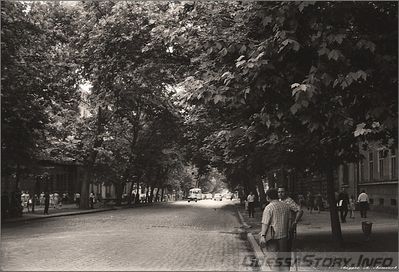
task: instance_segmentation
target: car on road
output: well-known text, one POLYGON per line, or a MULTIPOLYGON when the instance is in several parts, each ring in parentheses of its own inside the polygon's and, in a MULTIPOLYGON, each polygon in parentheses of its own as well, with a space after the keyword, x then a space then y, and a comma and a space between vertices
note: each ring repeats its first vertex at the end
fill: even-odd
POLYGON ((220 193, 216 193, 213 198, 214 201, 218 201, 216 200, 221 201, 222 201, 222 195, 220 193))
POLYGON ((232 200, 234 195, 231 193, 226 193, 224 197, 226 198, 224 199, 232 200))
POLYGON ((200 188, 193 188, 189 190, 188 201, 188 202, 193 201, 197 202, 197 200, 201 200, 202 198, 202 192, 200 188))
POLYGON ((212 193, 207 193, 206 195, 206 199, 212 199, 213 197, 212 193))

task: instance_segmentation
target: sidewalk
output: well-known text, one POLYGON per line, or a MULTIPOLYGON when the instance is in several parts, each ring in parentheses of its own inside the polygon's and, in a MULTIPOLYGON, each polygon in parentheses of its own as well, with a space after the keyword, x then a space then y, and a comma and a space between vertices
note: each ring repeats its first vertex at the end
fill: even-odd
POLYGON ((52 207, 49 208, 49 214, 47 215, 43 214, 44 208, 39 206, 35 207, 35 213, 28 213, 25 208, 22 217, 12 218, 3 219, 1 224, 5 224, 22 222, 41 219, 57 217, 63 216, 67 216, 85 214, 101 212, 113 210, 118 210, 122 209, 139 207, 157 204, 160 203, 165 203, 163 202, 154 202, 152 203, 142 203, 134 204, 130 207, 125 205, 124 206, 106 205, 100 205, 100 203, 96 203, 93 209, 80 209, 74 204, 66 204, 56 208, 52 207))
MULTIPOLYGON (((345 252, 398 252, 398 218, 391 215, 369 211, 366 219, 360 218, 359 212, 357 211, 354 219, 349 218, 349 213, 347 219, 347 223, 341 223, 341 229, 344 241, 344 248, 335 248, 331 236, 330 215, 329 211, 322 211, 320 214, 316 211, 311 214, 305 208, 303 216, 297 227, 297 237, 293 246, 294 251, 299 252, 332 252, 336 251, 345 252), (363 235, 361 221, 368 221, 373 223, 370 239, 366 241, 366 237, 363 235)), ((242 217, 244 222, 248 225, 247 231, 251 233, 255 239, 259 245, 259 233, 261 229, 261 222, 262 212, 258 207, 255 211, 255 218, 249 218, 243 206, 237 204, 237 208, 242 217)))

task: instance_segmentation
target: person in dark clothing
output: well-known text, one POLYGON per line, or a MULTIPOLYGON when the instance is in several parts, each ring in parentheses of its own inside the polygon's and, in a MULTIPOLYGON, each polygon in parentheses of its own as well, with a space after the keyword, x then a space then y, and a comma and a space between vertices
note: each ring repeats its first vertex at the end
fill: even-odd
POLYGON ((345 188, 342 188, 342 189, 338 196, 338 205, 340 212, 341 222, 344 223, 346 222, 346 217, 348 213, 349 197, 349 196, 346 191, 345 188))
POLYGON ((310 192, 308 192, 306 198, 307 204, 307 208, 310 212, 311 214, 314 209, 314 200, 315 202, 314 195, 310 192))
POLYGON ((247 198, 248 205, 248 209, 249 217, 250 217, 254 218, 254 214, 255 200, 255 196, 252 191, 251 191, 247 198))
POLYGON ((48 214, 48 212, 50 204, 50 197, 49 192, 46 191, 45 194, 45 203, 44 214, 48 214))
POLYGON ((92 209, 94 208, 94 204, 95 198, 94 192, 91 192, 89 196, 89 198, 90 208, 92 209))
POLYGON ((322 196, 320 193, 316 195, 316 206, 318 210, 318 213, 320 213, 323 206, 322 196))

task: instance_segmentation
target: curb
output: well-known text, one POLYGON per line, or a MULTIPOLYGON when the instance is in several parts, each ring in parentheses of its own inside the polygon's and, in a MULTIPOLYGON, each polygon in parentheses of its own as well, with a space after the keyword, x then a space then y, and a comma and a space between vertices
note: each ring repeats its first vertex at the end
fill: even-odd
MULTIPOLYGON (((255 257, 257 261, 260 266, 255 270, 258 271, 275 271, 270 267, 266 266, 265 262, 264 264, 265 257, 266 259, 268 255, 262 249, 256 240, 253 234, 249 232, 247 232, 247 239, 249 242, 253 250, 255 257)), ((310 268, 306 267, 302 267, 298 270, 298 267, 291 266, 289 271, 315 271, 315 269, 310 268)), ((251 228, 251 226, 246 223, 241 213, 237 207, 237 210, 238 216, 244 228, 251 228)))
POLYGON ((76 211, 52 214, 48 215, 38 215, 34 217, 20 217, 15 219, 5 220, 1 220, 2 225, 14 223, 24 222, 37 220, 50 218, 66 216, 70 216, 77 215, 95 213, 109 211, 134 208, 152 206, 157 204, 166 203, 164 202, 154 202, 152 203, 142 203, 133 205, 129 207, 130 206, 122 206, 105 208, 101 208, 88 210, 76 211))
MULTIPOLYGON (((249 242, 254 252, 255 256, 258 261, 261 260, 263 260, 264 257, 264 253, 259 245, 256 241, 252 233, 248 232, 247 233, 247 239, 249 242)), ((238 216, 242 225, 247 229, 252 227, 246 223, 240 211, 237 209, 238 216)))
POLYGON ((30 221, 38 220, 43 219, 52 218, 56 217, 69 216, 77 215, 94 213, 107 211, 116 210, 118 210, 115 208, 102 208, 104 209, 85 210, 86 211, 71 212, 59 213, 50 215, 33 217, 26 218, 22 217, 17 219, 6 220, 2 220, 2 224, 15 223, 30 221))

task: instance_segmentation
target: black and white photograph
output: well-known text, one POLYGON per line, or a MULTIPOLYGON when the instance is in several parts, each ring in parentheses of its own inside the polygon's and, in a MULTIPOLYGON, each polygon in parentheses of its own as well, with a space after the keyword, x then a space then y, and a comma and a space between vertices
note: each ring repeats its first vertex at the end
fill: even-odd
POLYGON ((1 214, 0 271, 366 271, 398 271, 398 12, 399 1, 21 1, 1 0, 1 214))

